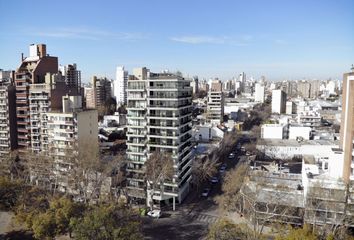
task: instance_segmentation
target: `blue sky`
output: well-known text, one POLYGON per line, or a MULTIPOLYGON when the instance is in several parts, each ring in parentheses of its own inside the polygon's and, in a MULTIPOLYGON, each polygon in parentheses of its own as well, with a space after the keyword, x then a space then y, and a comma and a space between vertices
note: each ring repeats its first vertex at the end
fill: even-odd
POLYGON ((182 71, 186 75, 197 75, 201 78, 218 77, 225 80, 237 75, 243 71, 249 76, 257 77, 264 75, 271 80, 306 78, 341 78, 343 73, 348 71, 354 60, 354 0, 236 0, 232 1, 214 0, 182 0, 170 1, 166 0, 88 1, 50 1, 46 0, 28 1, 0 1, 0 69, 14 69, 19 66, 21 52, 28 56, 28 46, 32 43, 47 43, 47 53, 58 57, 61 64, 77 63, 85 81, 92 75, 103 75, 113 78, 116 65, 123 65, 129 70, 135 67, 146 66, 156 72, 165 69, 182 71))

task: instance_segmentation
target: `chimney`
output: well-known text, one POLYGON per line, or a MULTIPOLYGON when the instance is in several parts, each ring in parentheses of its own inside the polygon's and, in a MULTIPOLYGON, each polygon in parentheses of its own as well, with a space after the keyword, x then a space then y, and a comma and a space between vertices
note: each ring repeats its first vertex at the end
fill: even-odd
POLYGON ((24 58, 24 53, 21 53, 21 62, 23 62, 24 58))
POLYGON ((37 45, 38 55, 41 59, 42 58, 46 56, 47 56, 46 51, 46 45, 44 44, 39 44, 37 45))

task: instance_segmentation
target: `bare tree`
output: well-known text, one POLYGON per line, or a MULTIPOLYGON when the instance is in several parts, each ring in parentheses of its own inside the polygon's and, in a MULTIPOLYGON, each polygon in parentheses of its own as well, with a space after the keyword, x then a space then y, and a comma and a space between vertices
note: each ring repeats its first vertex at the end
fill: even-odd
POLYGON ((217 169, 220 164, 218 161, 218 158, 216 154, 208 154, 210 155, 204 157, 198 158, 195 159, 192 166, 192 175, 193 175, 192 179, 193 183, 197 188, 197 192, 199 192, 201 184, 206 181, 212 177, 217 173, 217 169))
POLYGON ((168 153, 157 150, 152 153, 147 160, 144 165, 145 171, 145 176, 147 184, 148 191, 147 192, 148 196, 147 197, 149 204, 152 209, 154 208, 153 197, 156 191, 160 190, 162 194, 164 190, 164 181, 171 181, 174 176, 175 172, 171 155, 168 153))
POLYGON ((230 171, 228 171, 225 177, 223 182, 222 187, 223 194, 216 198, 216 201, 219 205, 222 210, 229 211, 233 211, 235 210, 241 212, 242 208, 240 200, 241 199, 240 190, 243 185, 244 182, 247 175, 248 169, 249 168, 247 164, 240 164, 242 165, 237 165, 235 168, 230 171))
POLYGON ((340 233, 344 233, 347 229, 349 227, 354 225, 354 220, 351 214, 349 207, 348 198, 351 195, 350 190, 350 184, 344 184, 343 182, 342 188, 337 189, 331 188, 324 182, 315 182, 310 185, 306 197, 305 220, 312 224, 312 229, 313 233, 318 232, 326 234, 331 234, 339 238, 340 233))

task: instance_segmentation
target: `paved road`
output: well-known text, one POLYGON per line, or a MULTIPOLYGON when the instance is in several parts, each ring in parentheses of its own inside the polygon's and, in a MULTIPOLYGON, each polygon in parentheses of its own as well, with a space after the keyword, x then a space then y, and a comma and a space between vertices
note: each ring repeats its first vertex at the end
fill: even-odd
MULTIPOLYGON (((222 181, 222 176, 219 175, 221 181, 216 184, 207 183, 208 187, 212 187, 210 194, 207 198, 203 198, 192 192, 187 198, 182 205, 178 206, 176 212, 168 211, 164 211, 165 215, 159 219, 144 218, 144 230, 145 239, 194 239, 204 239, 207 233, 209 225, 215 223, 220 218, 224 216, 219 210, 217 205, 213 199, 222 193, 221 187, 222 181)), ((221 161, 227 164, 227 170, 229 170, 237 165, 240 154, 237 152, 234 158, 231 159, 227 158, 221 161)))

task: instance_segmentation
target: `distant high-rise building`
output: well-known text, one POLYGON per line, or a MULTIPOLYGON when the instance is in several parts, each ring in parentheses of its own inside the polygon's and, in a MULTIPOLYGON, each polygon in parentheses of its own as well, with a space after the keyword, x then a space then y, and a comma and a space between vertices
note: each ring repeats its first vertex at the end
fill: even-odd
POLYGON ((351 180, 354 180, 354 160, 353 153, 354 131, 354 68, 352 68, 352 72, 344 74, 343 78, 342 109, 341 123, 340 134, 341 132, 340 143, 341 147, 344 153, 343 176, 344 181, 347 183, 351 180))
POLYGON ((60 71, 66 85, 67 85, 70 90, 72 95, 80 95, 81 93, 81 71, 79 70, 77 70, 77 65, 75 64, 67 64, 69 65, 59 66, 59 71, 60 71))
POLYGON ((277 90, 273 90, 272 93, 272 113, 276 113, 280 114, 285 113, 286 107, 286 93, 279 89, 277 90))
POLYGON ((265 88, 261 83, 256 83, 255 86, 255 102, 259 102, 263 103, 264 102, 265 88))
POLYGON ((246 83, 246 75, 243 71, 242 73, 240 73, 239 77, 240 87, 240 91, 243 92, 244 92, 246 83))
POLYGON ((40 44, 36 45, 32 44, 30 47, 30 56, 25 58, 22 57, 22 61, 20 65, 15 74, 16 94, 17 122, 18 141, 18 145, 21 149, 31 147, 30 120, 30 113, 29 92, 30 84, 40 84, 45 82, 45 77, 46 73, 58 73, 58 59, 59 58, 47 55, 46 50, 46 44, 40 44))
POLYGON ((295 103, 291 101, 287 101, 286 104, 286 114, 290 114, 288 115, 295 114, 296 112, 296 107, 295 103))
POLYGON ((310 98, 310 93, 311 85, 308 81, 302 80, 303 81, 299 81, 297 85, 297 89, 298 93, 301 97, 306 98, 304 99, 310 98))
POLYGON ((210 88, 208 93, 207 112, 207 120, 211 122, 212 123, 219 124, 223 121, 224 109, 224 100, 222 88, 222 84, 220 80, 212 80, 210 84, 210 88))
POLYGON ((199 83, 198 76, 194 76, 192 79, 191 84, 190 84, 192 88, 193 94, 195 94, 199 92, 199 83))
MULTIPOLYGON (((99 78, 95 76, 92 77, 93 96, 94 102, 94 106, 91 108, 97 108, 104 107, 106 103, 111 97, 111 81, 106 78, 99 78)), ((87 103, 88 99, 87 101, 86 99, 86 105, 87 103)))
POLYGON ((113 93, 117 103, 117 107, 119 107, 121 105, 125 105, 127 102, 127 87, 128 75, 128 71, 126 71, 124 70, 124 66, 118 66, 116 70, 116 78, 114 82, 113 83, 113 93))
POLYGON ((319 96, 320 91, 321 81, 317 80, 314 80, 310 82, 310 98, 315 98, 319 96))
POLYGON ((13 76, 14 71, 4 71, 0 68, 0 161, 2 156, 9 154, 11 150, 15 149, 17 146, 17 142, 16 109, 16 90, 14 85, 13 76))

